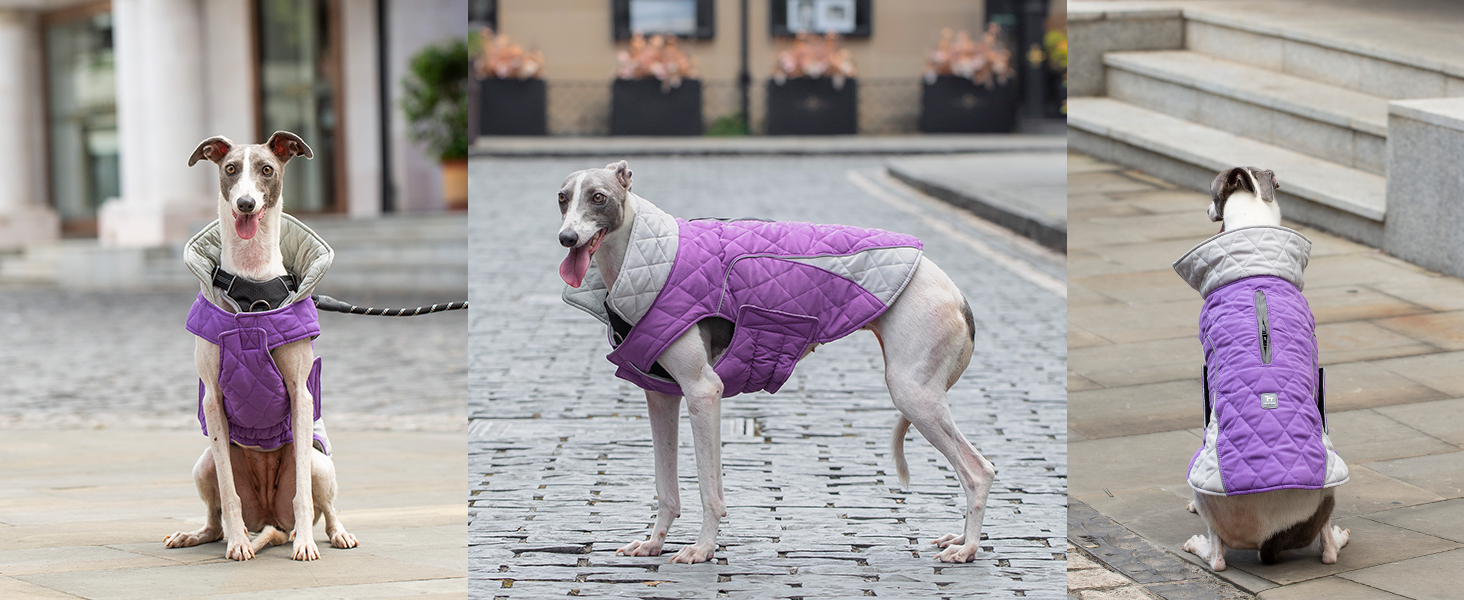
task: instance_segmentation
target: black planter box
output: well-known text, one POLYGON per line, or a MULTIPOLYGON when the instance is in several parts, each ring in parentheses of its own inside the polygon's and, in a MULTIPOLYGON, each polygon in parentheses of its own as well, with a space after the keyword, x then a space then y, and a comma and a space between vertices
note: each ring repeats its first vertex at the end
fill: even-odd
POLYGON ((616 79, 612 89, 611 135, 649 136, 699 136, 703 134, 702 106, 702 86, 700 81, 695 79, 684 79, 679 86, 663 92, 662 83, 655 79, 628 80, 616 79))
POLYGON ((1046 77, 1047 88, 1046 95, 1047 104, 1046 111, 1046 116, 1052 118, 1065 118, 1063 108, 1067 99, 1066 72, 1058 70, 1046 70, 1046 77))
POLYGON ((857 92, 857 80, 846 79, 841 89, 835 89, 832 78, 795 78, 786 80, 782 85, 770 80, 767 86, 766 131, 767 135, 834 135, 858 133, 857 92))
POLYGON ((478 124, 480 135, 518 136, 546 136, 546 107, 547 99, 545 82, 540 79, 529 79, 525 80, 489 78, 480 81, 479 105, 480 109, 478 124))
POLYGON ((954 76, 941 76, 933 83, 925 83, 923 87, 920 130, 927 133, 1010 133, 1016 129, 1016 87, 1012 81, 989 89, 968 79, 954 76))

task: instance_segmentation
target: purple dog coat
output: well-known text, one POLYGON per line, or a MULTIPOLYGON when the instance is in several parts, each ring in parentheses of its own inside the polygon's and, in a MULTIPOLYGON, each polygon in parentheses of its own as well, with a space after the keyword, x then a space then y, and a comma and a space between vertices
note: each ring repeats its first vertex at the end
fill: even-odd
POLYGON ((1283 489, 1322 489, 1347 482, 1347 466, 1335 452, 1327 435, 1319 374, 1314 320, 1301 289, 1311 243, 1299 233, 1283 227, 1257 226, 1223 232, 1198 245, 1173 265, 1176 271, 1205 298, 1199 322, 1199 335, 1205 356, 1206 423, 1204 441, 1190 463, 1188 482, 1196 492, 1219 495, 1239 495, 1283 489))
MULTIPOLYGON (((280 247, 284 269, 293 275, 299 286, 280 308, 268 312, 240 313, 238 303, 213 284, 213 270, 219 266, 222 249, 220 224, 215 220, 188 241, 184 249, 185 264, 201 282, 201 290, 187 317, 187 330, 220 347, 219 385, 232 442, 269 451, 293 441, 289 393, 269 351, 287 343, 317 337, 320 333, 317 311, 309 295, 333 262, 334 251, 317 234, 288 214, 281 214, 280 247)), ((305 383, 313 399, 312 438, 322 453, 331 454, 331 448, 321 416, 320 360, 317 356, 305 383)), ((203 412, 204 384, 200 379, 198 417, 206 436, 208 432, 203 412)))
MULTIPOLYGON (((187 315, 187 330, 219 346, 220 350, 219 385, 231 440, 241 445, 273 450, 293 440, 290 398, 283 379, 269 352, 284 344, 317 337, 320 333, 317 310, 309 298, 267 312, 245 313, 229 313, 211 303, 200 294, 187 315)), ((313 399, 313 419, 320 419, 320 385, 321 357, 316 357, 307 380, 307 387, 313 399)), ((198 419, 206 436, 208 432, 203 410, 205 384, 200 379, 198 419)), ((313 436, 324 449, 325 440, 318 434, 313 436)))
POLYGON ((892 304, 912 278, 922 256, 922 244, 912 236, 871 229, 792 222, 687 220, 675 219, 633 194, 636 210, 626 257, 613 289, 606 290, 597 268, 590 269, 580 289, 565 287, 565 301, 611 324, 612 316, 632 326, 620 341, 612 326, 607 329, 614 350, 606 357, 619 367, 616 375, 644 389, 678 395, 683 392, 674 379, 651 373, 657 359, 673 341, 702 319, 720 316, 736 326, 729 347, 712 365, 724 384, 723 397, 763 390, 777 392, 809 345, 833 341, 866 326, 892 304))

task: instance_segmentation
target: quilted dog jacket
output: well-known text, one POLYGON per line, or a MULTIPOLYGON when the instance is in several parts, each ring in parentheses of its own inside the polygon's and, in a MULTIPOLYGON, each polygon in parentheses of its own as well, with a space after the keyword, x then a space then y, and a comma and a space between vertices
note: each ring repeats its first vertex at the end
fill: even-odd
MULTIPOLYGON (((290 401, 284 381, 269 352, 282 345, 319 336, 318 312, 308 296, 333 261, 333 251, 318 235, 289 215, 282 215, 281 250, 286 268, 301 284, 283 307, 267 312, 242 313, 234 300, 212 286, 212 274, 221 254, 219 223, 213 222, 189 242, 185 249, 185 261, 202 283, 202 289, 187 315, 187 331, 220 346, 219 384, 232 442, 269 451, 292 441, 290 401)), ((320 389, 321 358, 316 357, 306 383, 313 398, 313 439, 322 452, 330 454, 330 447, 321 418, 320 389)), ((205 436, 208 432, 203 412, 204 384, 200 379, 198 417, 205 436)))
POLYGON ((1318 489, 1343 484, 1348 478, 1347 467, 1332 447, 1326 428, 1313 315, 1301 291, 1311 243, 1299 233, 1283 227, 1258 226, 1223 232, 1199 245, 1173 264, 1174 269, 1205 298, 1199 322, 1199 335, 1205 356, 1205 436, 1189 467, 1188 484, 1197 492, 1218 495, 1239 495, 1283 489, 1318 489))
POLYGON ((616 375, 644 389, 679 395, 682 388, 668 377, 651 373, 656 360, 673 341, 703 318, 722 317, 736 325, 730 345, 712 366, 724 383, 723 397, 763 390, 776 393, 791 374, 794 366, 811 344, 833 341, 859 329, 883 313, 904 290, 918 266, 923 252, 921 242, 912 236, 872 229, 792 222, 692 220, 675 219, 633 194, 637 209, 626 257, 613 289, 606 290, 597 268, 591 268, 580 288, 565 287, 565 301, 592 314, 609 325, 613 316, 632 326, 621 340, 613 327, 607 327, 613 351, 606 357, 619 367, 616 375))

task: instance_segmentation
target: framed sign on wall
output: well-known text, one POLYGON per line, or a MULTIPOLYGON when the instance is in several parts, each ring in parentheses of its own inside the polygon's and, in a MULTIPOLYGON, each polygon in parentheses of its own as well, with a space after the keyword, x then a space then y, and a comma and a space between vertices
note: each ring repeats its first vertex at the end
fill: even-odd
POLYGON ((790 37, 805 32, 819 35, 831 32, 846 37, 870 37, 872 30, 872 0, 770 0, 770 20, 771 34, 776 37, 790 37))
POLYGON ((661 34, 696 39, 711 39, 715 33, 715 0, 612 0, 612 23, 614 38, 618 40, 630 39, 636 33, 647 35, 661 34))

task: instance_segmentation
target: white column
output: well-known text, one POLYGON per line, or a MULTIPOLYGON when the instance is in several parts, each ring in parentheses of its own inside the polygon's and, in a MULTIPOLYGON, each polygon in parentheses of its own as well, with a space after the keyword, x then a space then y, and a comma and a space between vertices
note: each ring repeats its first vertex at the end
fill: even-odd
POLYGON ((257 60, 250 24, 254 16, 250 11, 251 3, 238 0, 204 0, 202 7, 205 39, 209 41, 204 50, 205 79, 204 88, 206 103, 205 137, 222 135, 238 143, 260 143, 256 122, 256 110, 258 99, 254 83, 254 70, 257 60))
POLYGON ((36 98, 40 81, 39 41, 32 21, 25 13, 13 10, 0 10, 0 138, 6 141, 0 145, 0 248, 17 248, 33 242, 54 240, 59 237, 60 225, 58 217, 45 200, 45 182, 41 180, 44 165, 36 151, 40 146, 36 124, 44 114, 36 98))
MULTIPOLYGON (((106 202, 99 211, 99 237, 105 246, 154 246, 187 238, 193 227, 216 211, 217 172, 210 162, 190 168, 186 163, 193 149, 208 135, 206 128, 206 102, 202 34, 204 27, 198 0, 114 0, 113 7, 122 198, 106 202)), ((239 89, 238 94, 250 94, 253 90, 239 89)))
POLYGON ((336 149, 343 154, 346 172, 346 187, 341 196, 347 203, 348 213, 354 218, 369 218, 381 214, 382 192, 382 173, 381 156, 383 140, 380 124, 380 107, 377 22, 374 0, 344 0, 340 3, 342 40, 342 100, 343 112, 336 149))

